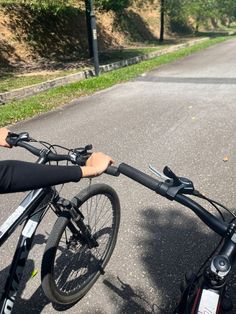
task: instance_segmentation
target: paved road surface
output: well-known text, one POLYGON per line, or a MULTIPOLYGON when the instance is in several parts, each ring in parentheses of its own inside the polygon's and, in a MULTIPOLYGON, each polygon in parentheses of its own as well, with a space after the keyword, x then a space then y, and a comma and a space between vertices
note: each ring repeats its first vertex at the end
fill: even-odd
MULTIPOLYGON (((92 142, 96 150, 104 151, 112 155, 118 163, 124 161, 146 172, 149 162, 160 170, 167 164, 178 174, 191 178, 198 189, 234 208, 236 203, 235 185, 236 161, 236 40, 233 39, 143 75, 133 81, 118 85, 89 97, 82 98, 69 105, 50 113, 14 126, 11 130, 18 131, 27 130, 36 138, 73 147, 92 142), (224 155, 229 157, 228 162, 223 162, 224 155)), ((214 245, 216 237, 191 213, 187 209, 159 197, 125 177, 117 179, 105 176, 94 180, 107 182, 113 186, 119 194, 122 206, 122 217, 118 243, 106 273, 86 296, 74 307, 67 309, 66 313, 99 313, 104 314, 117 313, 170 313, 170 307, 178 293, 178 286, 184 272, 197 267, 214 245)), ((53 215, 49 214, 39 229, 35 244, 29 259, 28 267, 22 287, 23 290, 13 313, 56 313, 62 309, 51 305, 44 296, 40 286, 40 274, 29 280, 32 269, 39 269, 46 238, 55 220, 53 215)), ((1 248, 0 275, 0 282, 2 282, 17 240, 17 234, 1 248)), ((16 206, 22 194, 1 196, 1 223, 9 214, 10 210, 16 206)), ((16 158, 32 160, 29 154, 20 149, 1 151, 1 158, 16 158)), ((67 185, 64 189, 64 195, 73 195, 83 186, 89 184, 85 179, 83 183, 67 185)))

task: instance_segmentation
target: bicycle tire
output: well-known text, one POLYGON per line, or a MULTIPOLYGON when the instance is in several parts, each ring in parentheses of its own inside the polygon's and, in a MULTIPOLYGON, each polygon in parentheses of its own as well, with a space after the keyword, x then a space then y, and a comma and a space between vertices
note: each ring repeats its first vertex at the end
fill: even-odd
POLYGON ((120 204, 118 196, 113 188, 105 184, 94 184, 83 190, 72 199, 73 204, 81 211, 84 216, 84 222, 89 224, 93 235, 99 244, 97 248, 88 249, 87 244, 76 243, 78 247, 73 251, 68 246, 68 240, 65 249, 62 248, 63 242, 63 234, 69 231, 67 227, 71 221, 67 215, 59 216, 48 239, 43 256, 42 262, 41 275, 42 285, 45 295, 53 302, 61 304, 72 304, 78 301, 84 296, 97 280, 108 262, 111 256, 116 244, 120 220, 120 204), (110 225, 105 225, 108 210, 106 208, 107 200, 109 200, 111 220, 110 225), (62 285, 63 281, 71 276, 70 269, 78 276, 75 280, 70 278, 71 287, 69 283, 62 285), (106 235, 108 235, 106 244, 101 256, 96 254, 103 245, 104 237, 106 241, 106 235), (96 204, 95 208, 92 212, 92 206, 96 200, 99 202, 103 201, 101 210, 99 211, 100 204, 96 204), (92 224, 98 222, 98 218, 103 218, 101 227, 92 224), (65 256, 59 259, 57 255, 58 248, 65 256), (56 269, 62 265, 62 271, 56 269), (87 217, 84 210, 87 209, 87 217), (69 265, 63 266, 65 262, 69 265))

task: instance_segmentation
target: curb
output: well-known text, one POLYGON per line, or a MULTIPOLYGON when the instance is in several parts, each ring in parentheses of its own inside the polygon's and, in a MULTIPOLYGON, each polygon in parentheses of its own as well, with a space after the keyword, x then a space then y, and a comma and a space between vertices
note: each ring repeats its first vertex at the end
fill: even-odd
MULTIPOLYGON (((46 81, 42 83, 36 84, 7 92, 3 93, 0 93, 0 105, 3 105, 11 101, 23 99, 37 94, 44 91, 57 87, 66 85, 72 83, 87 79, 95 76, 93 68, 89 70, 68 75, 51 80, 46 81)), ((100 73, 105 73, 117 69, 131 65, 136 64, 142 61, 148 60, 165 54, 179 50, 186 47, 191 46, 209 39, 209 37, 204 37, 204 38, 193 40, 186 43, 175 45, 169 48, 164 49, 139 56, 105 65, 100 66, 100 73)))

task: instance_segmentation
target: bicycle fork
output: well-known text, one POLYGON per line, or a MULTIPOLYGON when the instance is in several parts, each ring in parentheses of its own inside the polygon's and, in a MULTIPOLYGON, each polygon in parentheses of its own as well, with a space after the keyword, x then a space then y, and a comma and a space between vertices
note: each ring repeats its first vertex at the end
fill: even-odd
POLYGON ((70 224, 68 226, 73 235, 76 235, 80 241, 81 240, 87 244, 90 249, 96 247, 98 247, 98 243, 92 234, 90 226, 85 224, 84 221, 84 217, 78 207, 68 200, 61 197, 59 197, 53 205, 56 209, 58 205, 60 209, 61 208, 57 214, 60 215, 61 209, 67 209, 71 220, 70 224), (80 232, 77 232, 79 228, 80 232))

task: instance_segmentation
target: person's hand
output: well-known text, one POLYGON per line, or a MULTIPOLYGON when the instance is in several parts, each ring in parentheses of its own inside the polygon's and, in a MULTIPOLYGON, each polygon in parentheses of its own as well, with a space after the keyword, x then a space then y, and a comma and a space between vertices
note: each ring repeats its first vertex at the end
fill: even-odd
POLYGON ((97 153, 93 153, 88 159, 86 163, 86 166, 82 167, 81 166, 82 172, 82 176, 85 177, 92 177, 97 176, 101 174, 106 170, 108 166, 114 163, 113 159, 109 156, 105 155, 104 153, 98 152, 97 153))
POLYGON ((6 147, 10 148, 10 146, 6 141, 6 137, 7 139, 8 134, 10 131, 6 128, 0 128, 0 146, 5 147, 6 147))

